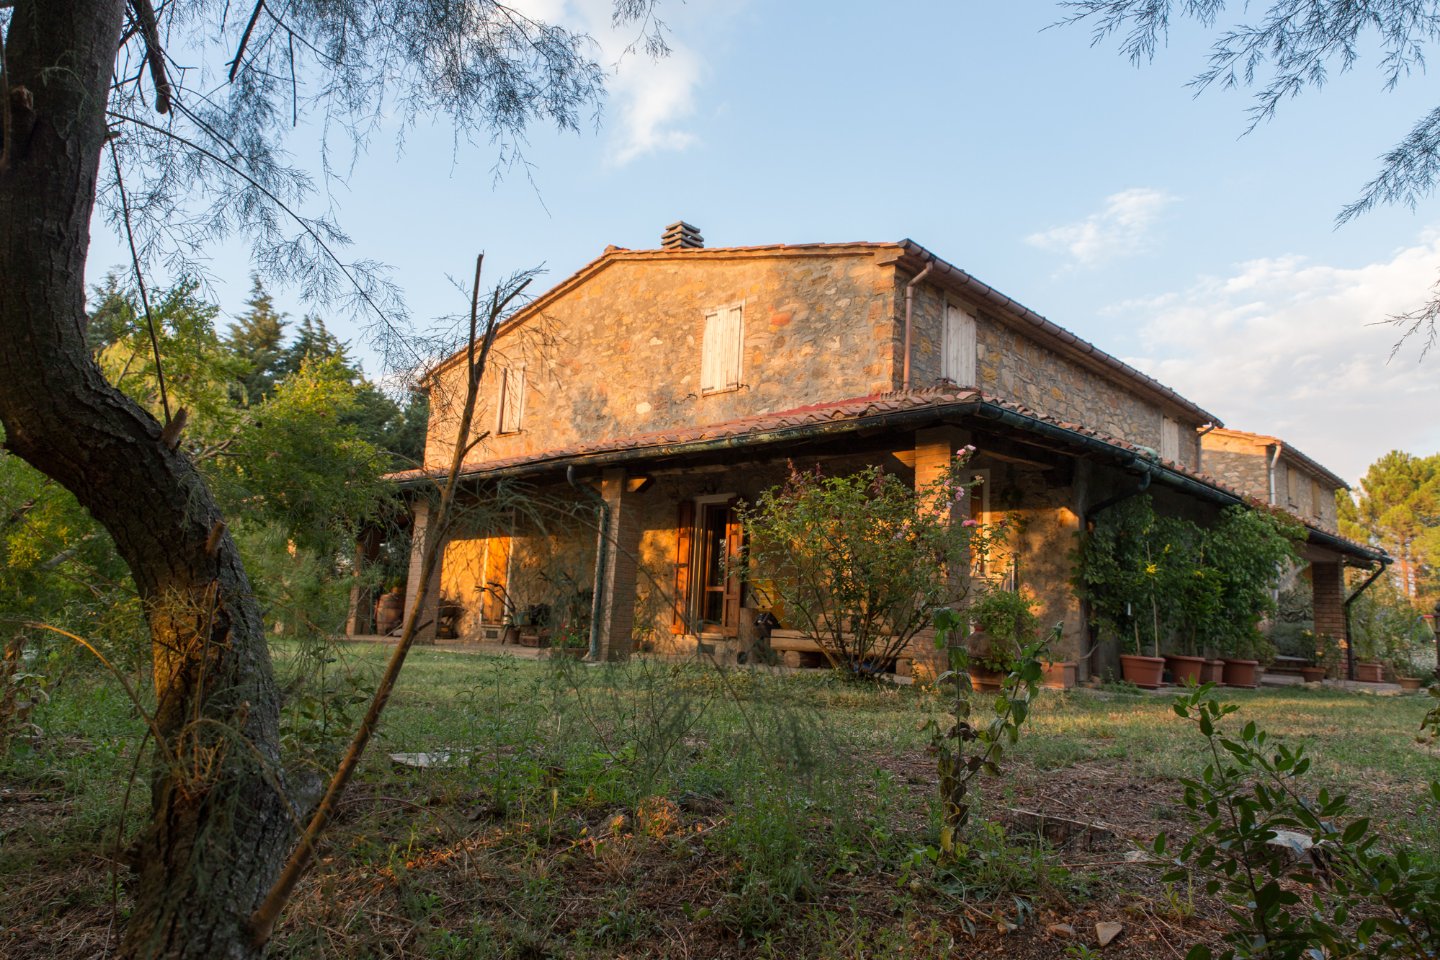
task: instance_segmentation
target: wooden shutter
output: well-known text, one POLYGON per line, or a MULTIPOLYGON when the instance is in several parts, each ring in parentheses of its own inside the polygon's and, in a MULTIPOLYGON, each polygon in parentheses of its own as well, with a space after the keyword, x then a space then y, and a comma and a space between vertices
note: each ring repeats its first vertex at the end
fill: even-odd
POLYGON ((976 327, 975 318, 964 310, 952 304, 947 304, 943 335, 941 376, 960 386, 974 386, 976 378, 976 327))
POLYGON ((523 367, 508 367, 501 370, 500 409, 498 433, 512 433, 520 430, 523 422, 525 383, 525 372, 523 367))
POLYGON ((726 576, 724 586, 722 624, 723 632, 732 635, 738 634, 742 593, 741 564, 743 556, 743 529, 737 512, 738 498, 727 505, 725 541, 726 545, 725 568, 726 576))
POLYGON ((683 500, 678 503, 676 526, 676 545, 674 591, 673 599, 674 608, 671 632, 675 634, 688 633, 687 618, 690 588, 695 518, 695 503, 690 500, 683 500))
POLYGON ((701 393, 710 393, 736 389, 740 386, 742 348, 743 344, 743 309, 736 305, 706 314, 702 346, 701 393))
POLYGON ((723 311, 725 317, 722 334, 724 350, 725 389, 738 389, 741 382, 741 364, 743 337, 743 319, 742 308, 737 306, 723 311))
POLYGON ((1180 431, 1178 422, 1168 417, 1163 417, 1160 454, 1163 459, 1179 462, 1180 457, 1180 431))
POLYGON ((701 387, 702 393, 724 390, 724 380, 722 362, 720 357, 721 343, 720 338, 722 323, 722 313, 714 313, 706 314, 702 347, 702 360, 701 387))

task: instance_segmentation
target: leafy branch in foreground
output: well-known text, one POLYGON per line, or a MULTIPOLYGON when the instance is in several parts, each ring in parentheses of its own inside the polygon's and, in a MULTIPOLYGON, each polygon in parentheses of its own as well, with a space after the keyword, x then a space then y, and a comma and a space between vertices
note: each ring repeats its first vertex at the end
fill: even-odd
POLYGON ((947 669, 936 681, 941 684, 954 682, 953 723, 946 729, 934 717, 925 724, 931 733, 930 749, 937 757, 943 810, 939 852, 942 859, 958 859, 966 853, 962 838, 975 802, 970 794, 970 782, 982 772, 998 776, 1001 771, 999 764, 1007 746, 1018 742, 1020 730, 1030 714, 1030 705, 1038 692, 1044 673, 1042 661, 1063 629, 1058 623, 1048 636, 1027 641, 1014 656, 993 705, 993 716, 983 726, 971 723, 969 652, 964 642, 968 624, 965 614, 946 608, 935 613, 936 645, 947 652, 947 669))
MULTIPOLYGON (((1194 834, 1175 851, 1165 833, 1157 836, 1148 852, 1169 868, 1162 879, 1171 882, 1200 878, 1207 893, 1222 895, 1235 926, 1220 957, 1277 960, 1354 957, 1432 958, 1440 954, 1440 874, 1400 847, 1390 849, 1368 818, 1356 817, 1347 797, 1322 789, 1308 794, 1303 779, 1312 764, 1304 749, 1276 742, 1250 721, 1235 735, 1222 732, 1223 721, 1239 708, 1215 701, 1208 683, 1175 701, 1175 714, 1193 723, 1207 744, 1209 760, 1199 778, 1184 778, 1184 806, 1194 834)), ((1215 953, 1204 944, 1191 948, 1186 960, 1209 960, 1215 953)), ((1440 780, 1428 784, 1429 799, 1440 805, 1440 780)))

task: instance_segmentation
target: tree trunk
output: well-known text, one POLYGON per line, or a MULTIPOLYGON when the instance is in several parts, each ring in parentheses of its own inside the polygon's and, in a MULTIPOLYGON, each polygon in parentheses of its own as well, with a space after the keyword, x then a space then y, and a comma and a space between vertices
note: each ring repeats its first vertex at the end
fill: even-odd
POLYGON ((132 916, 120 952, 125 957, 244 957, 256 955, 245 923, 278 872, 293 833, 279 766, 278 703, 260 614, 234 544, 223 532, 218 509, 191 461, 162 441, 160 424, 106 382, 85 344, 84 270, 101 152, 105 144, 107 96, 121 30, 124 0, 18 0, 4 44, 12 107, 6 168, 0 171, 0 416, 9 449, 73 492, 110 534, 132 573, 151 628, 159 740, 151 783, 153 819, 139 842, 132 916))

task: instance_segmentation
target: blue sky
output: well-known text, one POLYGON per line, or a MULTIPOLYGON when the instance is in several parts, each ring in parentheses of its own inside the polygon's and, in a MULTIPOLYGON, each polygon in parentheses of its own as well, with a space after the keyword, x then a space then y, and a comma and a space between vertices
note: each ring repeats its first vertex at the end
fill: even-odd
MULTIPOLYGON (((600 253, 606 245, 655 247, 663 226, 681 217, 702 227, 708 246, 912 238, 1011 296, 1173 386, 1238 429, 1278 434, 1352 480, 1388 449, 1440 451, 1440 355, 1421 364, 1413 347, 1389 359, 1396 332, 1374 322, 1417 304, 1440 275, 1440 203, 1379 210, 1337 230, 1332 219, 1377 169, 1377 157, 1429 109, 1419 76, 1386 94, 1369 58, 1325 88, 1286 103, 1277 118, 1245 137, 1247 94, 1216 89, 1195 98, 1185 82, 1204 64, 1204 36, 1182 26, 1154 65, 1136 70, 1109 43, 1091 48, 1086 27, 1045 28, 1062 14, 1049 0, 888 4, 707 0, 662 5, 675 52, 660 63, 620 54, 629 38, 610 30, 607 0, 525 0, 524 9, 594 33, 613 74, 601 129, 576 135, 533 130, 526 151, 529 169, 494 179, 494 150, 481 146, 453 150, 449 131, 420 120, 400 150, 382 134, 333 196, 357 256, 387 262, 419 320, 464 309, 451 277, 468 277, 476 251, 485 250, 490 276, 544 262, 543 290, 600 253)), ((228 314, 243 309, 250 268, 243 249, 213 250, 214 294, 228 314)), ((92 280, 126 259, 122 246, 99 228, 90 264, 92 280)), ((362 318, 326 317, 369 360, 362 318)), ((276 299, 296 317, 306 308, 280 288, 276 299)), ((305 157, 312 130, 301 128, 295 149, 305 157)))

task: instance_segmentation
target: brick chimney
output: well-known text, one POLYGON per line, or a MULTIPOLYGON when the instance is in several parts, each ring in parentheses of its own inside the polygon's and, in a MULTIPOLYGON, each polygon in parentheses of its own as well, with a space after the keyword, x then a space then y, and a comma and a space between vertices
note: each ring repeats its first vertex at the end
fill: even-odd
POLYGON ((704 239, 699 228, 683 221, 678 221, 665 228, 661 241, 662 248, 679 250, 692 249, 702 249, 704 245, 704 239))

